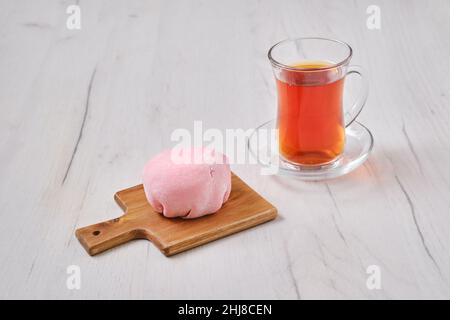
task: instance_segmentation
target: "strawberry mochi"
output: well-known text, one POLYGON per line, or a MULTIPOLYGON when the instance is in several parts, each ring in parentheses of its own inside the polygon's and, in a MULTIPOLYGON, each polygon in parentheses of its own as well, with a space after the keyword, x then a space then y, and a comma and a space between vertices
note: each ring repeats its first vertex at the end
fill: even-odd
POLYGON ((174 149, 164 151, 154 157, 145 165, 143 175, 143 184, 146 197, 153 209, 168 218, 181 217, 190 219, 199 217, 217 212, 228 199, 231 191, 231 171, 226 156, 209 148, 198 147, 196 148, 174 149))

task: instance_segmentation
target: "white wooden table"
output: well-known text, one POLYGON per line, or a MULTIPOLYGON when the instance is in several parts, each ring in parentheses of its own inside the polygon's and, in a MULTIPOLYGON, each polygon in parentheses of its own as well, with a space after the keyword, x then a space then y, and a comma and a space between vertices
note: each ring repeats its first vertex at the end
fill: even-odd
POLYGON ((262 298, 266 299, 351 298, 450 298, 450 1, 439 1, 244 1, 81 1, 81 30, 68 30, 66 8, 75 1, 24 1, 0 0, 0 268, 0 298, 262 298), (272 44, 287 37, 321 36, 341 39, 351 44, 356 52, 353 61, 369 70, 370 98, 359 119, 373 131, 376 145, 368 162, 348 176, 325 182, 306 182, 274 176, 261 176, 256 165, 235 165, 232 170, 279 209, 280 219, 167 259, 148 241, 136 241, 90 258, 73 235, 76 228, 115 217, 121 213, 112 198, 115 191, 140 183, 140 172, 146 160, 164 148, 174 145, 169 136, 175 128, 192 129, 194 120, 201 120, 207 128, 252 128, 276 115, 276 91, 266 53, 272 44), (368 30, 366 7, 375 4, 381 8, 381 30, 368 30), (80 266, 81 289, 69 289, 66 284, 68 265, 80 266), (380 269, 381 289, 369 290, 367 268, 374 265, 380 269))

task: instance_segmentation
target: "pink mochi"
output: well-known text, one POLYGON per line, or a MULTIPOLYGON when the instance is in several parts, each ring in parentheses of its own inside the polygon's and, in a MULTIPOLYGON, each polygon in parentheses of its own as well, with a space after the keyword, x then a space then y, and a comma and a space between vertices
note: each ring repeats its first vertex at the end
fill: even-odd
POLYGON ((167 150, 155 156, 145 166, 143 174, 143 184, 147 200, 154 209, 169 218, 179 217, 188 218, 196 218, 217 212, 228 199, 231 191, 231 171, 226 156, 214 150, 200 147, 187 149, 167 150))

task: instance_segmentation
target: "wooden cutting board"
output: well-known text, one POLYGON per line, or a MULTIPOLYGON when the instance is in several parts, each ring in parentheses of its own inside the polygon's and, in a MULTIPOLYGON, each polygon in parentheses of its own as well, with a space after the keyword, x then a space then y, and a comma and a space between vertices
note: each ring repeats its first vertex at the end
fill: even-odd
POLYGON ((166 218, 159 213, 155 212, 146 199, 142 184, 117 192, 114 197, 119 206, 123 209, 124 213, 121 217, 82 228, 76 230, 76 235, 82 245, 90 255, 94 255, 126 242, 136 239, 146 239, 154 243, 165 256, 170 256, 209 242, 263 223, 273 219, 277 216, 277 209, 248 186, 236 175, 232 174, 232 189, 229 199, 217 213, 196 219, 166 218))

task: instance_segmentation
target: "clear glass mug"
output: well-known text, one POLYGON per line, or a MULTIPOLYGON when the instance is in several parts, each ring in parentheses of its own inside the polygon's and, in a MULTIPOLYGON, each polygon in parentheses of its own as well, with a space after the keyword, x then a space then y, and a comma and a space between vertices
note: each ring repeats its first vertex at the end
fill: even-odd
POLYGON ((267 56, 271 62, 277 85, 278 105, 277 121, 279 153, 283 162, 299 167, 312 168, 331 165, 340 159, 344 151, 345 139, 345 129, 354 121, 361 111, 367 99, 368 93, 368 83, 360 66, 348 66, 352 56, 352 48, 347 44, 341 41, 323 38, 300 38, 281 41, 270 48, 267 56), (344 108, 343 104, 344 84, 345 77, 351 74, 358 74, 362 81, 362 87, 356 102, 348 108, 344 108))

